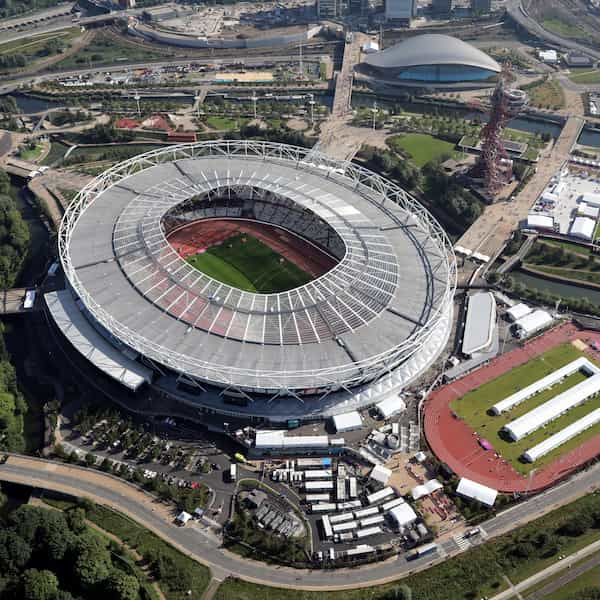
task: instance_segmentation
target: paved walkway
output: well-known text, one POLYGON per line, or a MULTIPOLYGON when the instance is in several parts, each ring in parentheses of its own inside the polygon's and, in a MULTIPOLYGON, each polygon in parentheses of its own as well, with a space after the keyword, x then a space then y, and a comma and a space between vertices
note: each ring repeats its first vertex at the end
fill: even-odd
POLYGON ((516 594, 520 596, 528 589, 541 582, 564 570, 568 570, 563 576, 550 583, 531 595, 526 595, 526 600, 541 600, 544 596, 561 587, 581 574, 594 567, 600 565, 600 539, 579 550, 560 561, 558 559, 555 563, 499 594, 493 597, 489 600, 512 600, 516 594), (570 567, 586 557, 598 553, 594 558, 579 565, 575 568, 570 567))
POLYGON ((476 220, 457 242, 457 245, 494 257, 501 249, 510 235, 526 217, 531 207, 541 194, 551 178, 568 159, 573 146, 578 138, 583 122, 583 118, 572 116, 567 121, 559 137, 554 144, 550 151, 544 152, 540 155, 535 173, 514 201, 507 200, 498 202, 485 207, 483 214, 476 220))

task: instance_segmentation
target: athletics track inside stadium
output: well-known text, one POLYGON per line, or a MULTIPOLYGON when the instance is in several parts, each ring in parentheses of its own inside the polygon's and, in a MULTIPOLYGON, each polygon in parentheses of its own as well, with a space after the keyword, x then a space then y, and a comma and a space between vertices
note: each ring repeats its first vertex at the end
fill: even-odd
POLYGON ((245 220, 227 219, 206 219, 191 223, 175 230, 168 235, 168 241, 178 254, 184 258, 204 252, 208 249, 219 244, 236 235, 245 233, 254 237, 314 278, 319 277, 334 267, 338 261, 317 247, 298 236, 277 226, 245 220))
POLYGON ((492 360, 485 366, 462 378, 435 390, 427 400, 424 409, 424 429, 428 443, 435 455, 461 477, 466 477, 497 490, 509 493, 525 493, 541 490, 555 483, 600 454, 600 435, 596 436, 536 471, 532 471, 533 476, 525 476, 517 472, 511 464, 493 451, 486 451, 480 446, 477 435, 466 422, 454 416, 450 408, 450 402, 515 368, 558 345, 578 339, 587 344, 586 354, 597 360, 600 356, 590 345, 595 342, 600 343, 600 333, 578 328, 572 322, 557 327, 511 351, 492 360))

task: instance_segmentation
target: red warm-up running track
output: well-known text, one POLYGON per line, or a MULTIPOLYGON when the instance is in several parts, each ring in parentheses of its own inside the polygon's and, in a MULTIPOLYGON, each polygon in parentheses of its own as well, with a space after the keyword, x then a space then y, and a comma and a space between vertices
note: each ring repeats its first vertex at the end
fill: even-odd
POLYGON ((424 409, 424 427, 427 440, 435 455, 461 477, 466 477, 502 492, 533 492, 549 487, 600 454, 600 435, 594 437, 535 472, 532 477, 526 477, 517 472, 509 462, 482 448, 474 431, 462 420, 454 416, 450 408, 450 402, 560 344, 579 339, 588 345, 587 354, 598 360, 599 354, 590 347, 593 342, 600 342, 600 333, 578 328, 572 323, 562 325, 510 352, 498 357, 482 368, 452 383, 435 390, 426 402, 424 409))

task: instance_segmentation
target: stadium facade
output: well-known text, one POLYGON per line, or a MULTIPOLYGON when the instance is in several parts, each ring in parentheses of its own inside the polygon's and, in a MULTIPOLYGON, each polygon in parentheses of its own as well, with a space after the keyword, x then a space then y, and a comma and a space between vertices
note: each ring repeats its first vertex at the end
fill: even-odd
POLYGON ((374 82, 391 86, 419 86, 432 87, 475 86, 494 84, 497 76, 501 71, 500 65, 488 55, 460 39, 440 34, 425 34, 410 38, 380 52, 367 55, 364 60, 358 67, 358 72, 374 82))
POLYGON ((256 418, 277 423, 291 419, 314 420, 356 408, 367 407, 416 380, 430 367, 445 347, 451 328, 456 267, 452 246, 441 227, 421 205, 400 188, 362 167, 328 157, 316 151, 265 142, 217 141, 170 147, 139 155, 106 171, 82 190, 65 215, 59 234, 59 251, 68 289, 47 296, 48 313, 76 350, 106 374, 138 394, 149 388, 206 411, 256 418), (276 226, 313 244, 335 259, 336 265, 325 274, 296 289, 270 294, 251 293, 226 285, 193 268, 168 241, 169 232, 189 223, 215 218, 240 219, 276 226))

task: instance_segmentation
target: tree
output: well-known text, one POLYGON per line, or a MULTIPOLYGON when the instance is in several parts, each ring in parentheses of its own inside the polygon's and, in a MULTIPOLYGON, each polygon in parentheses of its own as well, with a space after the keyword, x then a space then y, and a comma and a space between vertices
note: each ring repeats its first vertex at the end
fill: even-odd
POLYGON ((24 600, 54 600, 58 591, 58 579, 51 571, 45 570, 29 569, 23 573, 22 582, 23 596, 24 600))
POLYGON ((106 580, 111 572, 111 561, 110 554, 106 547, 102 545, 98 538, 89 534, 83 534, 78 540, 74 570, 75 574, 83 588, 88 590, 106 580))
POLYGON ((85 530, 86 526, 86 513, 84 509, 80 507, 77 507, 67 512, 67 521, 71 530, 76 533, 81 533, 85 530))
POLYGON ((30 544, 10 529, 2 529, 0 532, 0 573, 16 573, 23 569, 30 559, 32 550, 30 544))
POLYGON ((117 600, 137 600, 140 586, 136 577, 126 574, 116 569, 111 572, 107 587, 113 597, 117 600))

